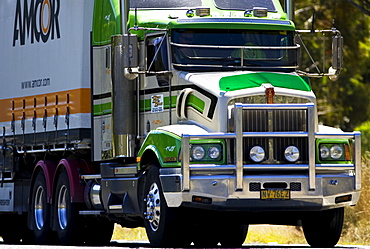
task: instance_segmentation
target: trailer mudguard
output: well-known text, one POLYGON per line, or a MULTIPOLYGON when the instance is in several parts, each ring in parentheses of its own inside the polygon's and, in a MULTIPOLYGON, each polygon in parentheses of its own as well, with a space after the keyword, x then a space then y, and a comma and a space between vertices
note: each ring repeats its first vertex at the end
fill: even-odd
MULTIPOLYGON (((53 161, 45 160, 40 160, 36 165, 31 180, 32 178, 32 184, 30 190, 31 188, 32 190, 34 181, 38 173, 38 172, 43 171, 45 175, 46 182, 47 188, 47 202, 51 204, 52 203, 53 189, 53 180, 55 176, 56 169, 57 169, 56 165, 53 161)), ((31 192, 33 191, 30 191, 30 196, 29 201, 31 201, 31 192)))
MULTIPOLYGON (((57 172, 61 172, 64 168, 67 172, 69 180, 71 191, 71 202, 75 203, 76 202, 84 202, 84 185, 81 185, 80 176, 80 171, 82 174, 82 167, 78 160, 70 159, 61 159, 57 167, 57 172)), ((58 174, 56 174, 54 178, 54 181, 56 184, 57 180, 58 174)))

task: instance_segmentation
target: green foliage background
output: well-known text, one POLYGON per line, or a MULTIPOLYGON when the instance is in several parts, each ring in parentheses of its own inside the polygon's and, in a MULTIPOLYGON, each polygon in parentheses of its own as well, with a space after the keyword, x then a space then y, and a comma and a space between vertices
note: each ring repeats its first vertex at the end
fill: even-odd
MULTIPOLYGON (((294 20, 297 29, 311 29, 313 12, 315 12, 315 18, 314 27, 316 30, 331 29, 333 26, 339 30, 344 38, 343 64, 344 68, 341 73, 338 80, 334 82, 327 77, 316 79, 311 79, 313 89, 317 97, 318 101, 319 121, 326 125, 339 127, 346 131, 352 131, 366 121, 370 120, 370 17, 348 0, 295 0, 295 15, 294 20)), ((305 44, 308 48, 312 56, 321 68, 324 67, 327 71, 331 64, 331 35, 327 35, 324 47, 322 38, 319 34, 313 39, 304 39, 305 44), (323 53, 325 57, 323 60, 323 53)), ((311 68, 312 64, 307 55, 302 55, 302 69, 311 68)), ((352 0, 358 4, 361 5, 361 0, 352 0)), ((311 72, 315 72, 312 68, 311 72)))

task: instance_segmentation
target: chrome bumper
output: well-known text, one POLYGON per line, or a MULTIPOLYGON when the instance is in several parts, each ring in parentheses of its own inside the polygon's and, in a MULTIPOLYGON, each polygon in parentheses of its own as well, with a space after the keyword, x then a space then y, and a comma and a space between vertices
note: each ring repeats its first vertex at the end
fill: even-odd
MULTIPOLYGON (((353 205, 357 203, 361 186, 361 147, 360 132, 329 134, 315 132, 315 116, 314 104, 234 104, 234 133, 213 133, 198 135, 182 134, 182 166, 178 176, 181 180, 181 192, 165 192, 167 203, 171 206, 179 206, 185 203, 192 203, 193 196, 211 197, 213 203, 220 205, 227 202, 234 201, 247 203, 260 200, 259 192, 251 192, 248 188, 250 183, 257 180, 262 184, 269 182, 284 182, 288 184, 292 181, 300 183, 303 189, 299 192, 291 191, 291 200, 283 204, 285 208, 290 205, 298 206, 315 204, 319 207, 328 207, 337 206, 335 198, 345 194, 351 194, 353 199, 344 205, 353 205), (243 165, 243 140, 247 137, 308 137, 308 151, 309 157, 308 164, 283 164, 275 165, 271 164, 243 165), (307 110, 307 132, 242 132, 243 109, 262 110, 285 109, 307 110), (235 165, 200 165, 190 164, 190 139, 235 139, 236 156, 235 165), (354 139, 354 147, 353 164, 316 164, 315 160, 316 156, 316 139, 324 139, 354 139), (256 170, 262 172, 272 170, 282 172, 277 176, 269 176, 265 174, 250 176, 247 172, 256 170), (300 176, 284 174, 285 172, 298 171, 307 173, 300 176)), ((267 202, 261 202, 262 207, 267 202)))

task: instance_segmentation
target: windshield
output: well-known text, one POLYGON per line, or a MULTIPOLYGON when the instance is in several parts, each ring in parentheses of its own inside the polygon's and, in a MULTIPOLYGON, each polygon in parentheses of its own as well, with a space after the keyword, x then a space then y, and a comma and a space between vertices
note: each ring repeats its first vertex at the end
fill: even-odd
POLYGON ((259 1, 253 0, 214 0, 216 7, 221 9, 236 10, 251 10, 255 7, 262 7, 267 8, 267 10, 271 12, 275 12, 276 10, 274 4, 272 0, 257 0, 259 1))
POLYGON ((222 68, 223 69, 249 69, 289 71, 294 71, 297 67, 297 53, 299 46, 294 45, 293 32, 289 31, 259 30, 215 30, 179 29, 172 31, 171 41, 174 66, 182 69, 186 67, 190 70, 222 68))
POLYGON ((202 4, 201 0, 136 0, 130 2, 130 8, 157 8, 155 9, 162 8, 182 8, 187 7, 185 8, 202 6, 202 4))

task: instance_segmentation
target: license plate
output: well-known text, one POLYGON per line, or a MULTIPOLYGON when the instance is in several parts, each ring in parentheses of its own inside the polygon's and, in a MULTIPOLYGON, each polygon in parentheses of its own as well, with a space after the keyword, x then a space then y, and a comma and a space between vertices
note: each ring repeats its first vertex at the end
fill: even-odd
POLYGON ((260 199, 263 200, 289 200, 290 198, 290 190, 285 190, 287 189, 282 190, 278 189, 262 189, 260 193, 260 199))

